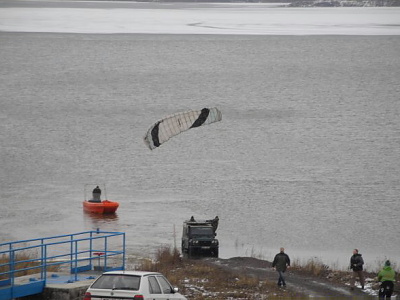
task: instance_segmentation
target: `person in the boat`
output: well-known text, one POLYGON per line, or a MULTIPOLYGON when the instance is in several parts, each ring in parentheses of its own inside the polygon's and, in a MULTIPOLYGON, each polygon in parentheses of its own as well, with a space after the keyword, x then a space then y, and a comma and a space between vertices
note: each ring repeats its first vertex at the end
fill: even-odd
POLYGON ((97 187, 96 185, 96 189, 95 187, 92 193, 92 199, 88 201, 90 202, 101 202, 100 195, 101 197, 101 190, 98 185, 97 187))

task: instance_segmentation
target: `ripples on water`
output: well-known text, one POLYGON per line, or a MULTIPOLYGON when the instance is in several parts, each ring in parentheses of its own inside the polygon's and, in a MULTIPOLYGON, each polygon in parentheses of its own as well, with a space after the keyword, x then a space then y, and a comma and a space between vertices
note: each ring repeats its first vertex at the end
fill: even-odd
POLYGON ((19 239, 96 229, 126 231, 129 249, 146 255, 155 246, 179 241, 182 221, 192 215, 203 218, 220 217, 219 237, 223 256, 261 253, 268 260, 283 245, 292 256, 314 256, 346 262, 353 248, 360 248, 368 262, 387 255, 398 260, 399 237, 398 228, 400 162, 399 147, 399 37, 319 36, 263 37, 228 36, 94 35, 1 33, 1 153, 0 230, 2 240, 19 239), (172 112, 217 105, 223 113, 223 122, 185 133, 152 152, 145 147, 142 137, 151 123, 172 112), (91 218, 82 213, 83 185, 89 182, 106 182, 109 198, 122 202, 115 219, 91 218))

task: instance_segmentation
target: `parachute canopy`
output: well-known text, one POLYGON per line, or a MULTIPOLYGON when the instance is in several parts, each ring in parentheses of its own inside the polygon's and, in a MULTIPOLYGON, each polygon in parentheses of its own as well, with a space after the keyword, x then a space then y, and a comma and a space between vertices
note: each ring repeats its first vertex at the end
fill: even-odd
POLYGON ((204 108, 199 111, 190 111, 177 113, 166 117, 158 121, 148 129, 147 133, 144 137, 144 141, 151 151, 152 150, 158 147, 162 144, 167 141, 172 137, 177 135, 189 129, 206 125, 216 122, 221 121, 222 115, 220 111, 216 108, 204 108))

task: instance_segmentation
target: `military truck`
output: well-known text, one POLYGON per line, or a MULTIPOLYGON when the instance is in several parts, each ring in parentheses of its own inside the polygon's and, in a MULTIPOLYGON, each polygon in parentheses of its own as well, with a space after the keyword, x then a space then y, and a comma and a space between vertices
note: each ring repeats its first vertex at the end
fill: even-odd
POLYGON ((219 242, 216 238, 216 230, 218 226, 218 216, 214 219, 210 220, 196 220, 192 217, 191 219, 183 222, 182 249, 182 254, 186 254, 190 257, 193 256, 203 256, 210 255, 214 257, 218 257, 219 253, 219 242))

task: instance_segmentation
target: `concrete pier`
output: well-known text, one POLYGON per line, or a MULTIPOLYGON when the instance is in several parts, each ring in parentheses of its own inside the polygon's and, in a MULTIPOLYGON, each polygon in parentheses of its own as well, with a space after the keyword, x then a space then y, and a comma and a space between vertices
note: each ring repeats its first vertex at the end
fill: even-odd
MULTIPOLYGON (((100 272, 91 272, 87 274, 79 274, 75 282, 75 275, 71 274, 59 273, 55 272, 51 272, 48 277, 46 285, 44 289, 43 293, 19 298, 16 300, 82 300, 85 293, 90 284, 102 273, 100 272)), ((33 277, 31 276, 25 276, 28 277, 33 277)))

